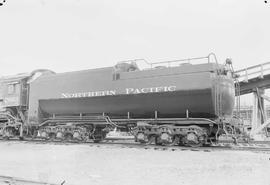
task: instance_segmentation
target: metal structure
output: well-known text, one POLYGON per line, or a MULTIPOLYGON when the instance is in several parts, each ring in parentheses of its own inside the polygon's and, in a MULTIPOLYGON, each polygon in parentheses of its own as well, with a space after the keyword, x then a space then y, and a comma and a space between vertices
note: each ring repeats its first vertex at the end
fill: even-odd
MULTIPOLYGON (((214 53, 205 57, 150 63, 150 68, 140 70, 135 60, 121 62, 111 67, 56 74, 47 70, 40 70, 29 74, 2 78, 0 89, 0 99, 3 109, 14 117, 22 122, 24 136, 39 137, 46 139, 56 139, 67 140, 74 139, 84 141, 88 139, 92 139, 97 142, 105 138, 107 133, 115 128, 121 131, 133 132, 136 140, 143 143, 170 144, 180 143, 191 146, 199 146, 216 141, 221 134, 235 134, 234 125, 231 125, 235 93, 233 73, 230 63, 218 64, 214 53), (197 60, 206 60, 198 65, 197 60)), ((1 128, 7 123, 3 121, 1 128)), ((13 123, 8 126, 15 127, 13 123)), ((16 129, 13 134, 17 133, 16 129)))
POLYGON ((252 121, 252 126, 251 135, 254 135, 253 136, 257 134, 263 130, 269 125, 270 121, 266 119, 264 100, 270 101, 270 98, 265 95, 265 89, 269 89, 270 87, 270 62, 266 62, 261 64, 252 66, 241 70, 235 71, 235 75, 236 75, 239 81, 240 90, 240 94, 238 95, 245 95, 243 94, 253 93, 253 100, 252 121))

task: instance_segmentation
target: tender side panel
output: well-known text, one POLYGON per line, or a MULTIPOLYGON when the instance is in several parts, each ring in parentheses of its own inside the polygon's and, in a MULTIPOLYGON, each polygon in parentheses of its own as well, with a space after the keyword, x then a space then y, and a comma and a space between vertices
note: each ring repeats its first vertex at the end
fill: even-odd
POLYGON ((101 97, 85 98, 56 99, 46 100, 39 100, 40 109, 44 113, 50 114, 51 117, 53 113, 54 114, 59 114, 66 115, 70 114, 91 113, 105 113, 113 117, 118 116, 122 116, 126 117, 128 112, 130 112, 130 116, 134 118, 154 118, 154 111, 158 111, 158 117, 186 117, 186 110, 188 110, 191 117, 200 117, 211 118, 215 116, 215 111, 213 106, 211 106, 211 89, 203 89, 205 90, 181 91, 166 93, 141 94, 135 95, 122 95, 101 97))
POLYGON ((54 113, 100 113, 104 112, 110 114, 125 114, 130 111, 134 117, 149 117, 155 110, 160 112, 160 116, 164 117, 179 116, 183 116, 188 108, 194 117, 212 117, 216 115, 213 95, 214 71, 217 66, 213 64, 205 64, 201 65, 194 65, 145 71, 123 72, 118 80, 113 79, 114 72, 113 68, 108 68, 55 75, 43 77, 30 84, 29 121, 38 122, 39 107, 43 112, 54 113))

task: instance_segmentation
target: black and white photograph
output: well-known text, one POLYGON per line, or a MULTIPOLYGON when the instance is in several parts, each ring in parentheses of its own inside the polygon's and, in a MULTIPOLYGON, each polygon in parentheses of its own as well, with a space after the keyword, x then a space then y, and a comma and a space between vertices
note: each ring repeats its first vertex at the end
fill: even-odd
POLYGON ((270 0, 194 0, 7 0, 0 0, 0 185, 213 185, 270 185, 270 5, 270 0))

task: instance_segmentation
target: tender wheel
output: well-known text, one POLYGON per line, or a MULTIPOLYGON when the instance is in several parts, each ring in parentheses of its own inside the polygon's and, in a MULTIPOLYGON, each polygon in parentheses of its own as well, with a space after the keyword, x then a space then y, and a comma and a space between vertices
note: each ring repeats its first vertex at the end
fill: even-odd
POLYGON ((80 132, 76 131, 73 133, 73 138, 77 140, 82 140, 82 138, 80 132))
POLYGON ((48 138, 48 133, 45 131, 41 131, 40 133, 40 137, 46 139, 48 138))
POLYGON ((186 137, 186 143, 184 143, 188 146, 193 147, 199 147, 203 145, 203 142, 200 141, 199 138, 195 133, 191 132, 192 133, 188 133, 186 137))
POLYGON ((159 129, 160 133, 156 140, 156 144, 160 145, 171 146, 172 146, 179 142, 179 140, 178 136, 175 135, 173 130, 172 127, 173 126, 167 125, 162 125, 164 126, 160 126, 159 129))
POLYGON ((188 129, 185 136, 183 138, 181 142, 186 146, 194 147, 198 147, 202 146, 206 143, 207 139, 207 134, 206 130, 201 127, 200 127, 196 125, 193 125, 188 128, 188 129))
POLYGON ((164 145, 174 146, 179 144, 180 137, 176 135, 177 136, 175 136, 172 138, 172 142, 164 145))
POLYGON ((153 135, 147 135, 141 132, 139 132, 136 136, 136 141, 140 142, 142 144, 148 144, 146 145, 150 144, 149 145, 153 143, 155 143, 155 136, 153 135))
POLYGON ((137 132, 136 139, 136 140, 142 144, 144 144, 148 142, 148 138, 144 133, 140 132, 138 134, 137 132))
POLYGON ((63 133, 59 131, 56 133, 56 138, 59 139, 61 139, 61 141, 64 137, 63 133))
POLYGON ((159 145, 169 146, 173 146, 179 143, 179 137, 177 136, 172 136, 170 133, 166 132, 164 133, 162 133, 156 140, 156 144, 159 145))

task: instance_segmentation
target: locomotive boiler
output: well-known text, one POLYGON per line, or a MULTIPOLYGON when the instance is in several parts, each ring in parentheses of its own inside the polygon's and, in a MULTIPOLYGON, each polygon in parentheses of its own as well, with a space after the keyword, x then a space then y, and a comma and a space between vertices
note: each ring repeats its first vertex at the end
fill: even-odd
MULTIPOLYGON (((133 133, 136 140, 143 143, 170 144, 180 143, 192 146, 200 146, 216 139, 218 135, 222 133, 223 124, 229 124, 232 115, 234 104, 234 80, 229 66, 210 61, 210 54, 206 62, 201 64, 192 64, 187 60, 154 63, 147 69, 141 70, 134 61, 122 62, 112 67, 62 73, 44 72, 35 79, 33 74, 25 76, 27 87, 25 92, 26 102, 23 110, 19 109, 18 105, 11 107, 7 104, 3 106, 6 110, 10 110, 14 117, 23 118, 23 124, 29 133, 43 138, 74 139, 80 140, 91 139, 99 141, 105 138, 107 133, 114 128, 133 133), (173 66, 164 66, 164 64, 178 64, 173 66)), ((3 102, 8 102, 3 96, 3 102)))

